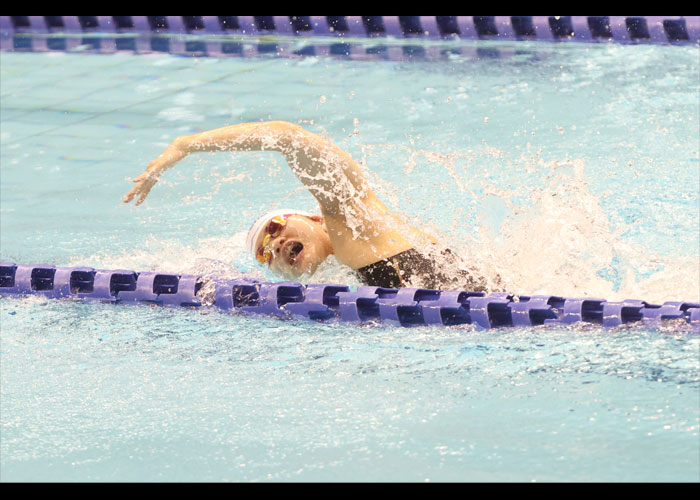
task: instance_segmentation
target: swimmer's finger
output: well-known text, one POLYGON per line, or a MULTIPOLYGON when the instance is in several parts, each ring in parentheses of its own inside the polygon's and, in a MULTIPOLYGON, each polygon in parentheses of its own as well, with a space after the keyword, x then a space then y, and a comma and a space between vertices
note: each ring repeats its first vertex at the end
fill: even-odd
POLYGON ((154 180, 149 180, 140 185, 139 188, 140 196, 135 205, 141 205, 145 200, 156 181, 154 180))
POLYGON ((124 204, 129 202, 135 197, 139 190, 139 186, 137 186, 126 194, 123 199, 124 204))
POLYGON ((145 200, 148 194, 148 192, 144 192, 143 194, 142 192, 139 198, 136 202, 135 205, 137 206, 142 204, 145 200))
POLYGON ((135 186, 123 197, 123 201, 126 202, 130 201, 134 196, 139 188, 138 184, 137 186, 135 186))
POLYGON ((144 184, 145 183, 141 182, 139 184, 132 189, 124 196, 123 201, 125 203, 127 203, 133 200, 138 194, 142 193, 142 192, 144 188, 144 184))
MULTIPOLYGON (((134 199, 135 195, 142 194, 147 195, 151 188, 158 180, 158 176, 151 171, 147 171, 131 180, 133 182, 138 184, 123 197, 123 202, 127 203, 134 199)), ((136 205, 140 204, 143 200, 142 198, 136 205)))

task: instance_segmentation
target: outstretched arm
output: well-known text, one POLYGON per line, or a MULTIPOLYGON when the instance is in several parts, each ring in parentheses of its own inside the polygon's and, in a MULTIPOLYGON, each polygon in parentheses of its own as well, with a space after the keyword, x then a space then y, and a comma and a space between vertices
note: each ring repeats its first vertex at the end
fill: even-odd
POLYGON ((127 203, 138 197, 136 204, 140 206, 163 173, 191 153, 200 152, 243 151, 274 151, 282 154, 296 175, 318 201, 325 215, 339 214, 343 204, 353 201, 362 201, 374 196, 360 170, 349 154, 323 138, 289 122, 274 121, 239 124, 176 138, 156 159, 150 162, 145 172, 132 180, 137 184, 122 200, 127 203))

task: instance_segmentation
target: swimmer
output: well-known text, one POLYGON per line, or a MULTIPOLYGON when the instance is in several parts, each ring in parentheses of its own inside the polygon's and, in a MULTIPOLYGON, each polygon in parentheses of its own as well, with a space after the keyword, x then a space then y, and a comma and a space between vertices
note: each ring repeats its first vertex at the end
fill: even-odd
POLYGON ((459 289, 481 291, 486 289, 485 280, 463 266, 449 249, 441 247, 436 239, 411 225, 384 205, 371 189, 361 170, 349 154, 327 140, 296 125, 282 120, 240 124, 178 137, 149 165, 144 173, 133 179, 136 185, 122 200, 126 203, 136 199, 135 205, 141 205, 164 172, 190 154, 198 152, 237 152, 270 151, 282 154, 297 177, 318 202, 321 216, 297 210, 277 210, 264 214, 254 222, 247 236, 247 248, 259 262, 286 279, 296 280, 305 275, 310 277, 328 256, 333 255, 339 263, 355 270, 363 284, 391 288, 411 286, 436 289, 459 289))

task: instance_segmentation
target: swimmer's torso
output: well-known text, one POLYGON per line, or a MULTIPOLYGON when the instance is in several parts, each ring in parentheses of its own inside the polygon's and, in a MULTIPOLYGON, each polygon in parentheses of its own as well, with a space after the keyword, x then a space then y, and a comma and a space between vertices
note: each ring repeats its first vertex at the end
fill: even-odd
POLYGON ((324 212, 324 218, 335 256, 339 262, 353 269, 361 268, 410 249, 417 243, 436 242, 433 238, 404 222, 397 216, 388 210, 384 204, 372 195, 357 203, 345 208, 342 214, 324 212))

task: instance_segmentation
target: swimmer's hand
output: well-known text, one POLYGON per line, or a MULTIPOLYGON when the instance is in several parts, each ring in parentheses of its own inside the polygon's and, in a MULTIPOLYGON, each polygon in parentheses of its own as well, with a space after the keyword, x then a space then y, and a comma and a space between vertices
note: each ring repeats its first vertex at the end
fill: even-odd
POLYGON ((174 141, 154 160, 150 162, 145 172, 131 180, 138 184, 124 196, 123 202, 128 203, 138 196, 135 205, 139 205, 144 202, 153 186, 156 184, 163 172, 185 157, 188 153, 183 144, 182 138, 179 138, 174 141))

